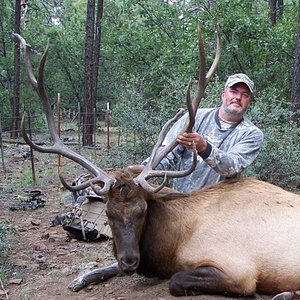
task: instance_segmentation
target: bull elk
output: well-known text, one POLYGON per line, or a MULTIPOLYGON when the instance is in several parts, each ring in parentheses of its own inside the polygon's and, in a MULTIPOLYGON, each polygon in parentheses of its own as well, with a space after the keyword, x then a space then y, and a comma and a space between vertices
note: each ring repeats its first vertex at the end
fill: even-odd
MULTIPOLYGON (((176 146, 176 141, 163 148, 161 144, 171 123, 179 117, 179 113, 163 127, 146 167, 142 171, 135 167, 128 167, 109 175, 93 163, 65 146, 59 138, 54 125, 53 116, 44 86, 44 68, 48 51, 47 47, 39 65, 38 78, 33 75, 30 58, 30 48, 22 37, 16 35, 25 49, 25 62, 30 81, 43 103, 53 144, 52 146, 44 147, 34 144, 26 134, 23 117, 22 132, 25 140, 32 148, 40 152, 60 154, 78 163, 91 173, 92 179, 85 183, 74 187, 68 184, 60 174, 63 185, 72 190, 86 189, 89 185, 100 195, 105 198, 107 215, 113 236, 114 249, 117 263, 105 268, 93 271, 72 282, 69 287, 77 290, 86 284, 108 278, 119 272, 126 273, 137 272, 146 276, 156 276, 169 279, 169 290, 172 295, 227 294, 243 296, 253 296, 256 292, 275 295, 276 300, 290 299, 299 294, 300 284, 300 196, 289 192, 268 183, 252 178, 224 181, 200 191, 189 194, 182 194, 164 186, 165 180, 161 186, 154 186, 149 182, 149 178, 160 177, 166 178, 187 175, 193 168, 183 172, 159 171, 154 169, 162 158, 176 146)), ((205 53, 200 33, 199 46, 200 68, 196 94, 193 103, 190 99, 190 83, 186 95, 190 119, 181 131, 191 130, 198 105, 206 87, 217 66, 220 55, 220 33, 217 29, 217 47, 215 59, 207 75, 205 73, 205 53)))

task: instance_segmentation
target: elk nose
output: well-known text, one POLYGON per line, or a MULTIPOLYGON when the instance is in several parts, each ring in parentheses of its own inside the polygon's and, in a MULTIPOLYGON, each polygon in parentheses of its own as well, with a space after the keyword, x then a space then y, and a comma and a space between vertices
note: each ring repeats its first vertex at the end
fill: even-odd
POLYGON ((139 258, 136 256, 122 256, 120 260, 121 264, 120 268, 121 266, 122 271, 127 272, 133 272, 137 269, 139 262, 139 258))

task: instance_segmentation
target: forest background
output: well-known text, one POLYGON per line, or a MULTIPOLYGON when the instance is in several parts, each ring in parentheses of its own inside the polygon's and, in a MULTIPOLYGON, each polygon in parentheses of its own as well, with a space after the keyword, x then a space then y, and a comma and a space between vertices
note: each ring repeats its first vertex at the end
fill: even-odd
POLYGON ((34 66, 36 67, 49 38, 50 52, 46 68, 46 85, 47 91, 54 104, 59 92, 61 96, 62 117, 70 122, 78 111, 78 106, 84 113, 81 122, 92 126, 83 126, 83 145, 93 145, 94 120, 84 118, 91 115, 90 111, 105 112, 109 105, 112 126, 124 135, 132 137, 109 151, 105 163, 102 156, 98 163, 102 167, 121 167, 133 162, 138 163, 149 154, 162 125, 181 107, 185 107, 185 91, 191 77, 197 77, 198 66, 197 29, 201 25, 209 67, 215 55, 215 26, 218 21, 222 32, 222 50, 221 61, 216 73, 208 87, 201 107, 211 107, 220 105, 219 96, 228 75, 239 72, 247 73, 256 85, 253 101, 247 115, 265 133, 265 141, 259 157, 246 173, 289 189, 300 190, 300 41, 299 0, 259 0, 255 1, 235 0, 178 1, 156 0, 56 0, 26 0, 7 1, 1 0, 0 21, 0 109, 3 130, 11 131, 11 138, 17 138, 19 134, 20 115, 29 109, 41 117, 35 121, 39 128, 45 127, 40 103, 28 81, 23 65, 23 55, 19 45, 13 37, 13 32, 18 32, 32 45, 34 66))

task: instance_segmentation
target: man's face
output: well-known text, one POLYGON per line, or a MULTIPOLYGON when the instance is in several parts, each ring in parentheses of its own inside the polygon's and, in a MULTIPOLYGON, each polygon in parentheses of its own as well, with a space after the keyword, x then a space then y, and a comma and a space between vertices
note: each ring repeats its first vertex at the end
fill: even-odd
POLYGON ((251 93, 249 89, 246 84, 242 83, 238 83, 230 87, 226 88, 222 93, 221 95, 222 103, 222 107, 227 114, 242 117, 247 110, 250 104, 251 97, 251 93))

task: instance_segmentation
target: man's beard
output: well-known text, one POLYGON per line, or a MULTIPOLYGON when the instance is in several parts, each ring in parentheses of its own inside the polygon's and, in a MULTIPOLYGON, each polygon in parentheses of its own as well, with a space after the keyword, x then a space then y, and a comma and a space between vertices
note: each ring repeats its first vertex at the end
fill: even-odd
POLYGON ((247 109, 241 108, 243 107, 237 108, 232 108, 231 105, 232 103, 229 104, 229 105, 225 103, 223 103, 223 107, 225 112, 228 114, 236 116, 243 116, 247 109))

